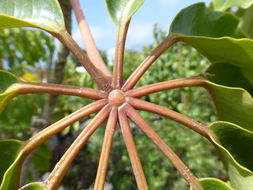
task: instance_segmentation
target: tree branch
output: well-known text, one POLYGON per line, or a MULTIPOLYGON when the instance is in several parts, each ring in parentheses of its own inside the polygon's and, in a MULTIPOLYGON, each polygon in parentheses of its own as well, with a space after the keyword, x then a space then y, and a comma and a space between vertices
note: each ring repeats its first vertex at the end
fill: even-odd
POLYGON ((111 112, 109 118, 106 128, 104 138, 104 140, 100 157, 99 165, 98 167, 96 179, 94 187, 94 190, 103 190, 104 188, 105 180, 107 173, 108 165, 112 143, 113 137, 117 122, 118 112, 117 108, 115 107, 113 107, 111 112))
POLYGON ((124 84, 122 88, 123 91, 128 91, 126 90, 132 89, 149 67, 159 58, 162 53, 178 41, 176 35, 173 35, 169 36, 151 52, 151 54, 138 66, 136 70, 132 73, 124 84))
POLYGON ((130 96, 136 98, 137 98, 151 94, 157 92, 168 90, 172 89, 185 87, 200 86, 205 87, 206 83, 205 84, 206 80, 205 79, 197 77, 191 77, 187 78, 184 78, 172 80, 167 81, 153 84, 148 85, 133 89, 130 90, 125 93, 127 95, 125 96, 130 96))
POLYGON ((108 94, 105 92, 104 91, 87 88, 80 87, 76 86, 66 85, 61 84, 41 83, 22 82, 20 83, 19 84, 19 94, 39 93, 59 94, 69 95, 82 97, 91 99, 95 100, 104 99, 108 97, 108 94))
POLYGON ((123 137, 125 142, 131 162, 133 170, 135 177, 137 183, 138 189, 143 190, 148 190, 148 187, 144 172, 139 157, 138 153, 136 149, 135 143, 133 137, 132 132, 129 125, 127 117, 125 112, 125 108, 124 107, 119 109, 119 120, 122 132, 123 137))
POLYGON ((127 102, 135 108, 141 110, 143 110, 161 115, 162 115, 171 119, 182 124, 187 127, 193 130, 206 138, 211 141, 210 137, 215 135, 213 133, 213 132, 207 128, 208 127, 184 115, 174 111, 155 104, 141 100, 140 100, 133 98, 127 98, 127 102))
POLYGON ((126 112, 129 117, 132 121, 136 123, 136 125, 140 127, 141 129, 156 145, 173 164, 180 173, 191 186, 195 188, 195 190, 202 190, 202 188, 199 183, 197 179, 192 173, 190 170, 177 155, 160 137, 138 113, 132 106, 128 105, 126 107, 126 112))
POLYGON ((112 76, 110 72, 104 62, 97 48, 96 47, 93 37, 90 30, 89 25, 87 21, 81 8, 80 4, 78 0, 71 0, 71 4, 75 13, 76 17, 80 30, 81 36, 85 45, 87 52, 88 56, 90 59, 99 70, 103 71, 106 77, 108 78, 112 78, 112 76))
POLYGON ((60 34, 55 34, 55 37, 63 43, 71 52, 77 59, 95 81, 99 87, 99 88, 103 90, 108 91, 111 89, 111 80, 109 77, 105 75, 103 70, 99 70, 102 68, 98 68, 94 65, 86 54, 73 39, 69 34, 68 32, 64 30, 65 31, 61 31, 60 34))

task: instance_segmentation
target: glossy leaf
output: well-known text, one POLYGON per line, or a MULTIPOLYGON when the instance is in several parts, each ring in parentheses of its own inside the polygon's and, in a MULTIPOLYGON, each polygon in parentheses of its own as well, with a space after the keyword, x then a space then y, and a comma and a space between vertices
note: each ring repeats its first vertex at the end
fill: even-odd
POLYGON ((211 81, 217 84, 219 84, 225 86, 242 88, 246 90, 252 95, 253 95, 253 86, 247 78, 240 72, 240 68, 230 64, 224 63, 218 63, 211 65, 206 72, 206 77, 211 81))
POLYGON ((253 1, 251 0, 212 0, 214 8, 217 10, 223 11, 231 7, 236 6, 240 6, 247 7, 253 3, 253 1))
POLYGON ((144 0, 105 0, 107 7, 109 13, 115 23, 115 24, 119 25, 128 22, 136 11, 139 9, 144 2, 144 0))
POLYGON ((43 183, 37 182, 35 183, 31 183, 26 185, 21 188, 21 190, 46 190, 46 188, 45 188, 43 183))
MULTIPOLYGON (((203 190, 233 190, 229 185, 218 179, 214 178, 201 178, 203 179, 199 179, 200 185, 202 186, 203 190)), ((195 190, 192 188, 190 188, 190 190, 195 190)))
POLYGON ((31 0, 0 0, 0 29, 19 27, 33 27, 40 28, 49 32, 53 33, 57 33, 65 28, 64 20, 63 15, 61 9, 57 0, 35 0, 37 1, 31 0))
POLYGON ((233 15, 229 13, 219 12, 211 10, 213 9, 206 8, 204 3, 198 3, 190 6, 186 8, 181 10, 178 15, 174 19, 170 28, 170 33, 177 33, 189 36, 200 36, 215 37, 230 36, 234 36, 236 31, 237 26, 239 22, 239 19, 233 15))
POLYGON ((223 63, 230 64, 233 66, 238 67, 238 71, 242 78, 246 78, 253 85, 253 40, 249 39, 237 39, 229 37, 221 37, 224 36, 230 36, 237 33, 235 31, 238 23, 232 21, 234 17, 227 13, 222 13, 210 10, 204 7, 204 4, 200 3, 186 8, 181 11, 176 17, 173 22, 171 26, 170 33, 177 33, 181 34, 178 38, 179 40, 187 43, 195 48, 205 56, 213 63, 223 63), (196 21, 195 24, 189 25, 189 27, 182 27, 187 23, 191 23, 192 21, 196 21), (211 31, 223 31, 221 32, 213 32, 211 31), (227 28, 232 32, 227 31, 226 28, 227 28), (207 30, 204 29, 206 26, 207 30), (210 23, 208 25, 205 23, 210 23), (199 19, 199 15, 201 15, 199 19))
POLYGON ((229 177, 232 187, 236 189, 245 190, 252 190, 253 188, 253 156, 250 151, 253 149, 253 132, 244 129, 237 125, 231 123, 225 122, 217 122, 212 124, 209 128, 217 135, 217 138, 213 138, 212 140, 216 145, 222 156, 223 161, 228 172, 229 177))
POLYGON ((228 37, 218 38, 217 39, 213 38, 197 37, 191 37, 185 36, 180 39, 194 47, 200 52, 204 55, 213 63, 228 63, 240 68, 239 71, 243 76, 248 79, 252 85, 253 83, 253 53, 252 55, 253 47, 253 40, 249 39, 236 39, 228 37))
POLYGON ((20 172, 22 161, 21 156, 20 158, 19 153, 23 146, 23 142, 16 140, 1 140, 0 143, 0 153, 1 157, 0 174, 0 181, 1 185, 0 186, 0 190, 3 190, 18 189, 19 182, 20 172))
POLYGON ((212 95, 217 111, 220 120, 226 121, 237 124, 246 129, 253 131, 253 121, 252 117, 253 113, 253 101, 252 97, 248 92, 243 89, 239 88, 233 88, 224 86, 209 82, 207 82, 209 91, 212 95))
POLYGON ((14 75, 6 71, 4 71, 0 70, 0 113, 3 110, 6 105, 11 99, 17 95, 19 89, 17 84, 18 80, 14 75))

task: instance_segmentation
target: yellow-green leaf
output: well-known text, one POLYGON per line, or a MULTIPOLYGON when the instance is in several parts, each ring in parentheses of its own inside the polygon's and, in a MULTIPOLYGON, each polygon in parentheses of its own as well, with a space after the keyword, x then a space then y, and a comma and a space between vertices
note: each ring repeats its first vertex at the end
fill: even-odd
MULTIPOLYGON (((199 182, 203 189, 204 190, 233 190, 229 185, 222 181, 218 179, 214 178, 203 178, 199 179, 199 182)), ((190 188, 190 190, 195 190, 192 188, 190 188)))
POLYGON ((250 6, 253 2, 252 0, 212 0, 214 8, 217 10, 223 11, 231 7, 235 6, 239 6, 246 7, 250 6))
POLYGON ((0 172, 0 190, 10 190, 10 189, 14 190, 18 189, 20 176, 21 168, 23 161, 22 157, 19 154, 24 144, 20 141, 16 140, 0 140, 0 153, 1 157, 0 172))
POLYGON ((18 81, 17 77, 10 73, 6 71, 0 70, 0 112, 1 112, 9 101, 18 94, 19 88, 18 81))

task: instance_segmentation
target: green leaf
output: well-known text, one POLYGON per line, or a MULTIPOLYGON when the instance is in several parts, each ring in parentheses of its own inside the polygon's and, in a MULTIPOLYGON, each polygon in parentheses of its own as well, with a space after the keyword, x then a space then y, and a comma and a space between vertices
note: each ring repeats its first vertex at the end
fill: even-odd
POLYGON ((8 190, 12 189, 13 190, 18 189, 20 172, 22 163, 23 161, 21 157, 20 158, 19 153, 23 146, 23 142, 15 140, 1 140, 0 143, 0 153, 1 157, 0 172, 0 181, 1 185, 0 186, 0 190, 8 190))
POLYGON ((240 18, 240 28, 241 30, 252 38, 253 36, 253 26, 252 28, 253 20, 253 6, 249 7, 249 8, 245 10, 240 10, 243 12, 241 17, 240 18))
POLYGON ((252 55, 253 47, 253 40, 249 39, 234 39, 229 37, 217 38, 194 37, 194 36, 191 37, 187 36, 183 36, 182 35, 181 40, 189 44, 194 47, 205 56, 213 63, 228 63, 240 68, 239 72, 253 84, 253 53, 252 55))
POLYGON ((0 2, 0 29, 19 27, 33 27, 42 29, 52 33, 58 33, 60 31, 65 29, 64 18, 59 4, 57 0, 2 0, 0 2))
POLYGON ((36 183, 31 183, 26 185, 21 188, 21 190, 46 190, 46 188, 45 188, 43 183, 39 182, 34 182, 36 183))
POLYGON ((190 6, 186 8, 181 10, 178 15, 174 19, 170 28, 170 33, 177 33, 182 34, 188 36, 200 36, 215 37, 230 36, 234 36, 239 22, 239 19, 233 15, 229 13, 219 12, 211 10, 213 9, 206 8, 204 3, 198 3, 190 6))
POLYGON ((246 7, 250 6, 253 2, 252 0, 212 0, 214 8, 214 9, 218 10, 223 11, 231 7, 235 6, 239 6, 246 7))
POLYGON ((207 82, 208 88, 213 98, 217 111, 220 120, 226 121, 237 124, 246 129, 253 131, 253 121, 252 117, 253 113, 253 101, 252 97, 248 92, 243 89, 239 88, 233 88, 220 85, 211 82, 207 82))
POLYGON ((244 129, 237 125, 231 123, 225 122, 214 122, 209 128, 215 133, 217 137, 211 139, 216 146, 220 153, 223 161, 228 172, 229 178, 231 182, 232 187, 239 190, 253 190, 253 161, 252 163, 253 158, 253 154, 250 153, 253 148, 253 132, 244 129))
POLYGON ((10 73, 6 71, 0 70, 0 112, 1 112, 9 101, 18 94, 19 88, 18 81, 17 77, 10 73))
POLYGON ((130 20, 133 15, 141 6, 144 2, 144 0, 105 0, 107 7, 108 10, 112 18, 116 25, 118 25, 126 23, 130 20))
MULTIPOLYGON (((205 56, 213 63, 217 63, 230 64, 236 67, 230 67, 230 70, 237 70, 241 78, 245 78, 247 81, 248 90, 249 88, 249 83, 253 86, 253 40, 249 39, 237 39, 229 37, 221 37, 224 36, 231 36, 236 35, 236 30, 238 22, 236 23, 237 18, 228 13, 223 13, 211 10, 204 7, 204 4, 200 3, 191 6, 184 9, 177 15, 172 24, 170 30, 171 33, 179 33, 178 38, 179 41, 182 41, 194 47, 205 56), (184 27, 186 23, 193 23, 188 27, 184 27)), ((212 71, 216 73, 221 71, 215 71, 213 66, 212 71)), ((225 79, 218 79, 222 81, 229 81, 224 78, 225 79)), ((238 87, 245 87, 245 83, 244 85, 238 87)), ((239 83, 235 84, 239 86, 239 83)), ((220 78, 222 77, 220 74, 220 78)))
MULTIPOLYGON (((201 187, 202 185, 203 190, 233 190, 229 185, 218 179, 214 178, 202 178, 200 179, 199 180, 201 187)), ((190 190, 193 190, 193 188, 190 188, 190 190)))
POLYGON ((242 88, 246 90, 252 95, 253 95, 253 86, 250 82, 241 72, 240 68, 236 66, 230 64, 224 63, 218 63, 211 65, 206 72, 206 74, 205 74, 208 79, 214 83, 219 84, 225 86, 242 88))

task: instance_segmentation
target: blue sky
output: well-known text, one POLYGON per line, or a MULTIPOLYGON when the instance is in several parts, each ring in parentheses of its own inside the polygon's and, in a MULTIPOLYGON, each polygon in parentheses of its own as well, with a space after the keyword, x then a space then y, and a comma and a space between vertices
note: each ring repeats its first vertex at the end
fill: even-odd
MULTIPOLYGON (((142 7, 139 10, 133 17, 130 25, 130 29, 128 33, 126 48, 132 48, 137 49, 142 46, 152 43, 153 39, 152 34, 152 30, 155 23, 156 23, 163 29, 169 31, 169 26, 174 17, 181 9, 197 2, 200 2, 197 0, 146 0, 142 7)), ((115 34, 116 30, 115 26, 107 12, 105 5, 104 0, 80 0, 81 5, 87 19, 89 23, 98 48, 102 50, 108 50, 113 48, 115 43, 115 34)), ((81 39, 75 18, 74 20, 73 29, 72 33, 76 41, 84 48, 81 39)), ((211 0, 205 0, 201 1, 208 4, 211 0)))

